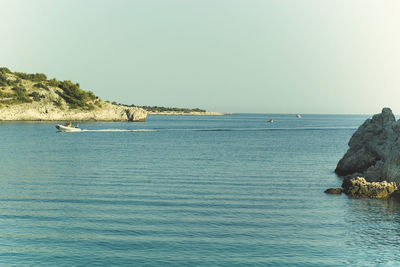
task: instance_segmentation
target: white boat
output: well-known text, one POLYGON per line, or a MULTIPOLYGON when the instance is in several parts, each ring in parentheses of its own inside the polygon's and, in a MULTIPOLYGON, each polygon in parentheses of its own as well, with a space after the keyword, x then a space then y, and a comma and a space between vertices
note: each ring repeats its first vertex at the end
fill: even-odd
POLYGON ((299 114, 297 114, 296 117, 300 119, 302 116, 299 114))
POLYGON ((273 119, 269 119, 268 121, 269 123, 273 123, 275 121, 273 119))
POLYGON ((76 127, 70 124, 62 125, 59 124, 55 126, 59 131, 64 132, 78 132, 83 130, 78 127, 76 127))

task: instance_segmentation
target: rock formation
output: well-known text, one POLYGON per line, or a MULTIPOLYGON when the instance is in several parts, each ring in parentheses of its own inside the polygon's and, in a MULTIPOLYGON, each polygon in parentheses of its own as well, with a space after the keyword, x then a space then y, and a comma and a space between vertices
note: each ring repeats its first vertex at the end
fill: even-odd
POLYGON ((397 190, 397 186, 395 182, 389 182, 391 183, 385 181, 381 182, 368 182, 362 177, 358 177, 356 178, 348 178, 344 179, 342 186, 345 193, 354 197, 361 198, 365 197, 372 198, 386 198, 390 196, 393 192, 397 190))
POLYGON ((350 177, 363 176, 369 181, 392 181, 400 183, 400 119, 397 123, 392 111, 388 108, 384 108, 381 113, 373 116, 372 119, 367 119, 352 136, 348 144, 349 148, 343 157, 338 163, 335 171, 338 175, 350 177))
POLYGON ((41 102, 27 103, 15 105, 4 106, 0 108, 0 121, 69 121, 67 120, 76 121, 146 121, 147 112, 141 108, 113 105, 109 103, 103 102, 101 107, 97 107, 92 110, 70 109, 65 103, 62 108, 56 106, 51 103, 47 103, 43 101, 41 102))
POLYGON ((340 188, 329 188, 324 191, 324 192, 328 194, 340 194, 344 191, 340 188))

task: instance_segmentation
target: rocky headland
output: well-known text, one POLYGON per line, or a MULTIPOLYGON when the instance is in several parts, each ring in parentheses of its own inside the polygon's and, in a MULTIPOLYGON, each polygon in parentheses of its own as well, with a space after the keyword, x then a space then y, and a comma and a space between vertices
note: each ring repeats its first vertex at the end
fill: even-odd
POLYGON ((397 186, 400 182, 400 120, 397 122, 390 108, 383 108, 382 112, 365 121, 352 136, 348 144, 349 148, 343 157, 338 163, 334 172, 345 179, 342 186, 344 192, 355 197, 364 197, 383 198, 397 192, 397 186))
POLYGON ((147 114, 146 110, 136 107, 126 107, 112 104, 107 101, 103 101, 92 92, 81 90, 79 83, 74 83, 70 81, 59 81, 55 79, 47 79, 46 75, 41 73, 31 74, 16 72, 12 72, 6 68, 0 68, 0 121, 63 121, 67 120, 76 121, 145 121, 147 114))
POLYGON ((372 119, 367 119, 352 136, 348 144, 349 148, 343 157, 338 163, 335 172, 340 176, 350 176, 354 177, 359 176, 365 177, 369 181, 392 181, 398 183, 400 182, 400 121, 396 121, 395 117, 390 108, 384 108, 381 113, 373 116, 372 119))
POLYGON ((169 108, 154 106, 141 106, 117 104, 116 102, 103 101, 92 92, 81 90, 79 83, 74 83, 70 81, 59 81, 55 79, 47 79, 46 75, 41 73, 31 74, 10 71, 8 68, 0 68, 0 121, 64 121, 68 120, 75 121, 145 121, 148 114, 161 115, 225 115, 221 113, 208 111, 197 108, 193 109, 183 108, 169 108))
POLYGON ((6 105, 0 108, 0 121, 125 121, 138 122, 146 120, 147 114, 145 111, 139 108, 134 108, 130 107, 128 108, 115 105, 106 102, 102 102, 101 106, 90 110, 71 108, 65 103, 62 101, 60 107, 53 104, 52 102, 45 100, 39 103, 24 103, 16 105, 6 105))

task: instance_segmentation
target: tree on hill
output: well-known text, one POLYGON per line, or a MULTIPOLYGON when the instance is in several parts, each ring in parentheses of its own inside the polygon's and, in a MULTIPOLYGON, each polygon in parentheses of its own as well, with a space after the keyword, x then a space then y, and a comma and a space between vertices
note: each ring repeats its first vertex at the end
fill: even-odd
POLYGON ((80 89, 79 84, 79 83, 74 84, 74 83, 68 80, 61 82, 58 83, 58 87, 62 89, 64 91, 59 95, 73 108, 78 108, 78 107, 91 109, 94 107, 90 104, 88 104, 88 101, 97 99, 93 92, 87 92, 83 90, 80 89))

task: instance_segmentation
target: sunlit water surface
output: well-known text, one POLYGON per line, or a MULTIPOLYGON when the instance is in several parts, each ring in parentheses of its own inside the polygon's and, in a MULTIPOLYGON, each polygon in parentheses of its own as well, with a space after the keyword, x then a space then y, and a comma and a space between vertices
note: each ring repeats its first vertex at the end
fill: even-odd
POLYGON ((0 266, 307 266, 398 266, 400 262, 400 204, 387 200, 351 199, 344 195, 327 195, 322 192, 329 187, 340 187, 341 181, 333 172, 337 162, 347 149, 347 142, 354 131, 369 116, 329 115, 305 115, 299 120, 293 115, 240 114, 231 116, 211 117, 149 116, 146 123, 81 123, 80 127, 91 131, 76 133, 61 133, 56 131, 54 123, 0 123, 0 266), (272 124, 267 122, 271 116, 276 121, 272 124))

